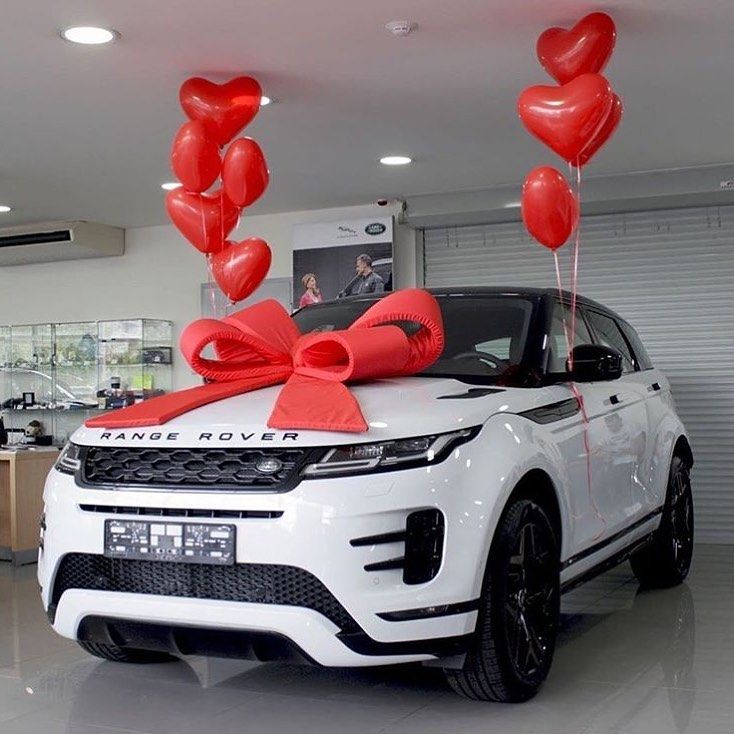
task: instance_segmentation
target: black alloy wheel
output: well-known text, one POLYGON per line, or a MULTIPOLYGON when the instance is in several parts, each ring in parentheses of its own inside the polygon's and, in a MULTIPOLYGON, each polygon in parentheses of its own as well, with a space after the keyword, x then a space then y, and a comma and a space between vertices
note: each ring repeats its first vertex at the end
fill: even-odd
POLYGON ((694 547, 694 512, 690 468, 680 456, 674 456, 671 463, 666 500, 659 527, 655 532, 652 541, 644 548, 633 555, 630 561, 633 570, 641 585, 648 588, 666 588, 678 585, 686 578, 690 569, 694 547))
POLYGON ((685 578, 691 563, 693 548, 693 506, 689 472, 687 468, 679 470, 672 479, 670 511, 670 541, 672 545, 672 552, 673 562, 677 574, 685 578))
POLYGON ((549 651, 554 647, 557 624, 558 586, 556 579, 558 561, 552 529, 548 527, 545 516, 537 517, 535 511, 537 506, 527 505, 524 511, 513 554, 509 560, 505 590, 505 632, 511 661, 517 675, 525 679, 530 679, 545 667, 549 651))
POLYGON ((489 556, 475 637, 461 669, 446 669, 445 673, 450 686, 463 696, 479 700, 503 702, 523 702, 533 697, 547 676, 553 659, 560 611, 559 545, 556 533, 544 509, 537 503, 528 499, 517 499, 509 505, 499 523, 489 556))

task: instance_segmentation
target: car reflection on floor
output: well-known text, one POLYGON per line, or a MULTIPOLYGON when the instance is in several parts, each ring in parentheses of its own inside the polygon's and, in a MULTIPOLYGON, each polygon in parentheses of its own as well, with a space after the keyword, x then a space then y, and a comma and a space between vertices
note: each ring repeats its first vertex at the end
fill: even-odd
POLYGON ((130 666, 97 661, 49 631, 38 600, 31 567, 14 571, 0 563, 0 723, 3 734, 22 732, 105 734, 126 731, 183 734, 190 731, 243 732, 396 732, 498 731, 529 732, 688 732, 697 734, 731 731, 734 622, 730 613, 734 596, 728 551, 724 546, 699 546, 693 571, 686 585, 663 591, 641 591, 625 565, 564 597, 563 622, 555 663, 547 683, 535 700, 523 705, 495 705, 461 700, 449 692, 438 669, 409 666, 375 669, 322 669, 272 663, 264 665, 234 660, 192 658, 184 662, 150 666, 130 666))

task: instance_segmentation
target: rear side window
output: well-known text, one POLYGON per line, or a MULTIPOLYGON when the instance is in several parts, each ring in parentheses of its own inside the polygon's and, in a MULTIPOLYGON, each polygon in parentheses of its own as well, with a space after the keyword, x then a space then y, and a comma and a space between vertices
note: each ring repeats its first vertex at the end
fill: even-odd
POLYGON ((562 306, 557 300, 554 304, 551 328, 547 345, 547 353, 548 357, 546 369, 547 373, 563 373, 567 371, 568 346, 566 339, 566 331, 570 337, 572 322, 574 326, 574 332, 572 340, 573 347, 583 344, 588 344, 593 342, 580 308, 577 306, 575 319, 572 319, 572 312, 570 306, 566 304, 562 306))
POLYGON ((637 333, 631 325, 619 319, 618 323, 632 348, 633 354, 637 369, 642 370, 653 369, 653 364, 640 339, 637 333))
POLYGON ((587 309, 586 314, 589 322, 597 337, 598 342, 603 345, 610 347, 620 352, 623 358, 623 373, 635 372, 635 361, 631 350, 620 328, 615 320, 603 314, 587 309))

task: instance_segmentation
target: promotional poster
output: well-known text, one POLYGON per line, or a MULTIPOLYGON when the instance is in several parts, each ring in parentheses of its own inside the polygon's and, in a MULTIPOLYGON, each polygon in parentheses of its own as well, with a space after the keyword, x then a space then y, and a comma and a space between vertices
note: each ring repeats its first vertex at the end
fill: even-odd
POLYGON ((293 308, 305 307, 314 303, 365 293, 386 292, 393 290, 393 217, 384 217, 295 225, 293 239, 293 308))

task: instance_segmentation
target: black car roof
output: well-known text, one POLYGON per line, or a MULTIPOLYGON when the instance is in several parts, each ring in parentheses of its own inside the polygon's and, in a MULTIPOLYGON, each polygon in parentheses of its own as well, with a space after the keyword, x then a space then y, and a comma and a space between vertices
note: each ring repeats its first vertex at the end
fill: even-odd
MULTIPOLYGON (((499 286, 456 286, 454 287, 428 288, 424 289, 438 297, 483 296, 481 295, 494 296, 543 297, 558 297, 558 288, 550 288, 499 286)), ((611 309, 578 293, 577 302, 609 314, 616 319, 624 320, 611 309)), ((346 297, 338 300, 349 302, 377 301, 388 293, 364 294, 346 297)), ((564 300, 570 303, 573 297, 572 292, 562 291, 564 300)), ((333 300, 307 307, 312 308, 337 302, 333 300)))

